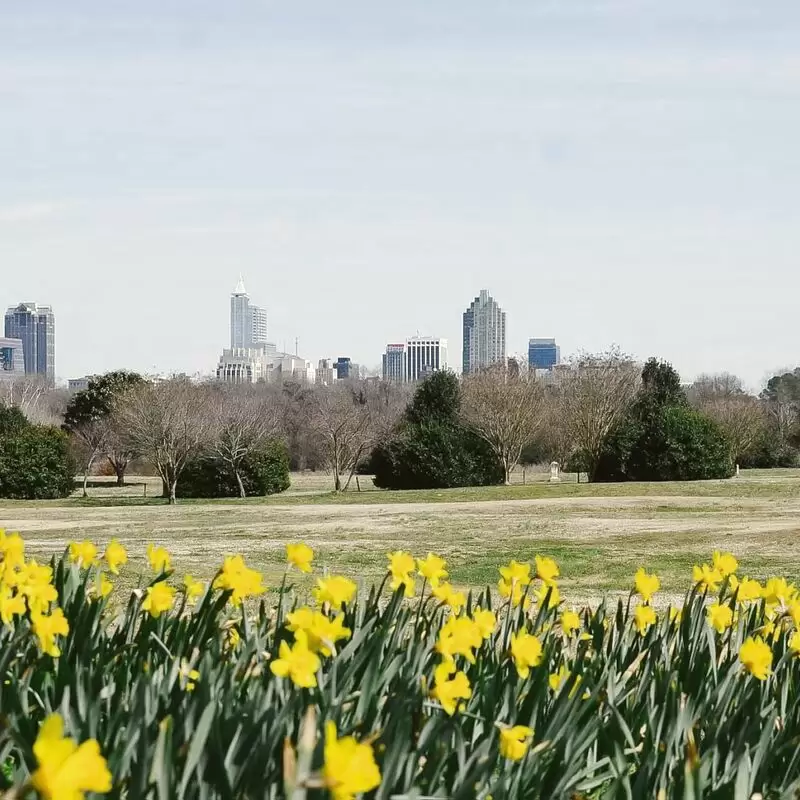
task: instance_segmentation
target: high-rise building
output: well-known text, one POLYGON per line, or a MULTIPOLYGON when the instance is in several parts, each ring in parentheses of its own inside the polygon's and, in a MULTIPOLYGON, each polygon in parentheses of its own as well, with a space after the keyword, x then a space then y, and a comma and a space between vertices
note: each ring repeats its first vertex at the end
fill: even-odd
POLYGON ((252 322, 250 312, 250 301, 241 275, 231 298, 231 308, 230 329, 231 339, 230 346, 231 350, 242 349, 249 349, 252 336, 252 322))
POLYGON ((423 337, 418 336, 407 339, 405 346, 405 381, 412 382, 422 380, 435 372, 447 369, 447 340, 436 337, 423 337))
POLYGON ((528 363, 531 369, 542 370, 549 370, 561 363, 560 349, 554 338, 533 338, 529 340, 528 355, 528 363))
POLYGON ((231 316, 230 321, 231 343, 231 349, 252 349, 268 345, 267 313, 266 309, 251 303, 241 276, 231 297, 231 316))
POLYGON ((336 372, 332 364, 330 359, 319 359, 318 366, 316 372, 315 381, 316 385, 331 386, 336 379, 336 372))
POLYGON ((250 347, 257 347, 264 346, 268 343, 267 338, 267 311, 263 308, 250 303, 249 309, 250 319, 250 347))
POLYGON ((13 380, 24 376, 25 372, 23 342, 20 339, 0 338, 0 380, 13 380))
POLYGON ((486 290, 482 290, 463 314, 463 337, 462 368, 465 375, 499 362, 504 364, 506 359, 506 314, 486 290))
POLYGON ((388 344, 382 358, 382 375, 384 380, 388 381, 401 383, 406 381, 406 344, 388 344))
POLYGON ((5 337, 22 341, 25 374, 42 376, 52 385, 55 381, 55 318, 51 306, 38 306, 34 303, 27 302, 8 309, 5 316, 5 337))
POLYGON ((359 365, 355 363, 348 357, 339 357, 333 366, 336 371, 337 380, 359 379, 360 375, 360 369, 359 365))

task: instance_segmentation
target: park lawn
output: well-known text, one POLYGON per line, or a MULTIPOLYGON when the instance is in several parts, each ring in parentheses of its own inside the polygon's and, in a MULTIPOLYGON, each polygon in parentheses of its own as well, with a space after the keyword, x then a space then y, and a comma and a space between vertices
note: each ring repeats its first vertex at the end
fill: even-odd
MULTIPOLYGON (((274 589, 282 580, 285 543, 305 540, 316 550, 318 567, 368 582, 383 576, 387 552, 401 548, 423 557, 429 550, 446 556, 454 584, 466 588, 496 584, 497 566, 512 559, 529 560, 537 553, 555 558, 561 566, 563 595, 568 603, 596 602, 606 592, 625 594, 639 565, 659 573, 666 598, 674 599, 685 590, 693 564, 709 559, 714 549, 730 550, 741 559, 743 573, 762 579, 776 573, 800 581, 800 469, 745 473, 739 479, 723 482, 594 485, 538 482, 534 484, 419 492, 365 492, 336 495, 298 491, 265 500, 185 501, 170 509, 162 501, 110 495, 88 499, 31 503, 0 501, 0 527, 23 532, 30 552, 43 559, 63 549, 70 540, 88 538, 103 544, 115 536, 131 551, 131 564, 122 581, 130 585, 146 574, 145 547, 151 540, 167 547, 174 555, 177 580, 187 572, 210 579, 226 554, 241 552, 274 589)), ((311 588, 309 579, 295 577, 303 589, 311 588)))

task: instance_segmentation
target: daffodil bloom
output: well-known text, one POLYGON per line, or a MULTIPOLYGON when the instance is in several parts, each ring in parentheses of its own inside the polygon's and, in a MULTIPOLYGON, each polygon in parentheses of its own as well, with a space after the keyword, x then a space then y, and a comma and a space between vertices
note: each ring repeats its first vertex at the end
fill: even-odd
POLYGON ((769 579, 764 587, 763 594, 767 604, 788 604, 792 598, 796 595, 797 591, 794 585, 790 584, 783 578, 774 577, 769 579))
POLYGON ((547 608, 555 608, 560 604, 561 600, 560 592, 558 586, 554 584, 547 584, 545 583, 534 592, 537 599, 538 604, 543 605, 547 600, 547 608))
POLYGON ((149 562, 153 571, 157 573, 165 572, 169 570, 171 566, 171 557, 168 551, 164 548, 150 543, 147 548, 147 554, 149 562))
POLYGON ((644 568, 639 568, 635 574, 634 583, 636 593, 639 595, 644 603, 650 603, 652 597, 660 588, 660 581, 656 574, 648 574, 644 568))
POLYGON ((503 582, 510 586, 515 583, 523 587, 527 586, 531 581, 530 573, 531 567, 529 563, 525 562, 522 563, 512 560, 508 566, 498 568, 503 582))
POLYGON ((101 573, 97 577, 89 587, 88 593, 91 597, 104 598, 108 596, 114 589, 114 584, 105 574, 101 573))
POLYGON ((184 591, 187 603, 191 606, 195 604, 197 600, 204 592, 206 587, 204 583, 195 579, 191 574, 186 574, 183 579, 184 591))
POLYGON ((192 668, 189 662, 184 659, 181 663, 179 671, 179 676, 181 680, 181 684, 185 691, 190 692, 196 688, 196 682, 200 679, 200 674, 198 670, 192 668))
POLYGON ((795 631, 790 637, 788 641, 788 646, 791 652, 795 655, 800 655, 800 631, 795 631))
POLYGON ((299 629, 295 634, 295 643, 291 648, 286 641, 281 641, 279 648, 279 657, 270 663, 270 668, 273 674, 281 678, 289 677, 296 686, 304 688, 312 688, 317 686, 316 674, 322 665, 320 659, 308 646, 308 640, 306 632, 299 629))
POLYGON ((147 587, 147 593, 145 599, 142 604, 142 609, 150 614, 154 618, 158 618, 161 614, 170 610, 173 606, 175 594, 175 589, 163 581, 147 587))
POLYGON ((550 674, 548 680, 549 685, 552 691, 557 692, 566 680, 570 673, 566 666, 562 664, 556 672, 550 674))
POLYGON ((120 566, 128 562, 128 558, 126 549, 116 539, 112 539, 107 546, 104 553, 104 557, 108 565, 109 571, 113 574, 118 576, 120 566))
POLYGON ((523 680, 528 678, 531 668, 541 664, 543 657, 543 648, 540 640, 523 629, 511 637, 510 652, 515 664, 518 675, 523 680))
POLYGON ((716 592, 723 578, 720 572, 715 568, 709 567, 706 563, 701 566, 694 565, 693 570, 693 579, 695 583, 699 585, 699 590, 711 593, 716 592))
POLYGON ((234 650, 238 648, 241 643, 241 637, 238 630, 235 626, 232 626, 227 629, 226 638, 226 645, 229 650, 234 650))
POLYGON ((286 547, 287 560, 288 564, 295 567, 300 571, 307 574, 312 571, 311 563, 314 556, 313 549, 304 543, 287 544, 286 547))
POLYGON ((33 631, 37 638, 42 652, 55 658, 60 656, 61 652, 56 640, 57 635, 65 636, 69 634, 69 624, 60 608, 54 608, 50 614, 32 613, 31 618, 33 631))
POLYGON ((6 625, 12 625, 14 616, 20 616, 24 614, 26 610, 25 598, 19 594, 14 594, 12 589, 6 586, 0 586, 0 619, 6 625))
POLYGON ((795 628, 796 629, 800 630, 800 600, 795 598, 789 602, 787 612, 793 623, 795 628))
POLYGON ((714 569, 724 578, 729 576, 736 572, 738 568, 738 561, 731 553, 722 553, 719 551, 714 551, 712 558, 712 564, 714 569))
POLYGON ((456 712, 460 700, 468 700, 471 696, 471 686, 465 673, 457 670, 453 660, 446 659, 436 667, 434 680, 435 684, 431 694, 440 704, 445 712, 451 716, 456 712))
POLYGON ((546 557, 541 557, 537 555, 535 558, 536 576, 548 585, 554 585, 556 580, 560 574, 559 569, 556 563, 552 558, 546 557))
POLYGON ((21 566, 24 561, 24 541, 21 536, 17 533, 6 534, 4 530, 0 528, 0 555, 2 558, 3 566, 8 568, 10 567, 21 566))
POLYGON ((483 639, 480 627, 475 621, 465 616, 457 617, 451 616, 441 628, 435 650, 447 659, 452 658, 457 655, 462 655, 471 663, 475 663, 475 657, 474 650, 480 647, 483 639))
POLYGON ((96 565, 98 562, 97 548, 91 541, 85 540, 79 543, 77 542, 71 542, 69 546, 69 556, 71 561, 87 569, 92 566, 96 565))
POLYGON ((432 589, 434 597, 452 610, 454 614, 459 614, 466 603, 466 596, 461 592, 456 592, 449 582, 445 582, 432 589))
POLYGON ((770 675, 773 656, 771 648, 760 637, 748 637, 742 645, 739 652, 739 658, 745 669, 757 679, 762 681, 767 679, 770 675))
POLYGON ((531 605, 531 599, 526 593, 526 588, 528 584, 524 584, 518 581, 509 582, 501 578, 498 583, 498 591, 502 598, 510 598, 511 605, 516 609, 522 602, 526 610, 531 605))
POLYGON ((500 754, 505 758, 512 761, 519 761, 524 757, 528 750, 530 741, 533 736, 534 732, 530 727, 524 726, 515 726, 513 727, 500 729, 500 754))
POLYGON ((357 590, 357 585, 351 580, 342 576, 333 576, 326 578, 319 578, 317 581, 317 587, 313 590, 313 594, 316 600, 319 604, 329 604, 332 608, 339 609, 343 605, 351 601, 355 595, 357 590))
POLYGON ((420 576, 427 580, 432 588, 437 588, 441 582, 448 577, 448 573, 445 568, 446 564, 445 560, 439 556, 429 552, 425 559, 417 559, 417 568, 420 576))
POLYGON ((414 579, 411 574, 415 568, 415 560, 410 554, 402 551, 396 551, 388 555, 389 562, 388 571, 392 575, 391 590, 396 591, 402 587, 406 597, 413 597, 415 588, 414 579))
POLYGON ((333 800, 352 800, 358 795, 369 792, 378 787, 381 781, 381 774, 375 759, 371 745, 357 742, 352 736, 338 738, 336 724, 332 721, 328 721, 325 726, 324 763, 323 775, 325 784, 333 800))
POLYGON ((490 639, 496 626, 496 615, 490 610, 476 609, 473 615, 473 620, 480 634, 483 639, 490 639))
POLYGON ((708 607, 707 614, 709 623, 718 633, 722 634, 731 626, 733 619, 733 613, 731 608, 726 605, 721 605, 717 602, 708 607))
POLYGON ((648 605, 639 605, 634 611, 634 623, 637 630, 640 635, 644 636, 651 625, 655 624, 657 618, 654 609, 648 605))
POLYGON ((82 800, 85 792, 106 793, 112 790, 112 777, 105 760, 101 754, 98 741, 90 739, 78 745, 73 739, 64 737, 63 720, 59 714, 51 714, 43 722, 33 747, 38 767, 31 776, 31 784, 41 797, 50 800, 82 800))
POLYGON ((348 639, 352 632, 344 626, 344 614, 340 613, 332 620, 324 614, 307 607, 302 607, 287 614, 287 627, 293 632, 303 631, 306 635, 309 649, 329 658, 335 651, 336 642, 348 639))
POLYGON ((580 630, 581 624, 579 615, 574 610, 565 610, 561 616, 561 628, 565 636, 570 636, 574 632, 580 630))
POLYGON ((51 603, 58 600, 58 592, 52 584, 52 569, 48 566, 40 565, 33 559, 24 565, 17 575, 16 585, 20 594, 24 595, 27 601, 28 609, 31 613, 46 613, 51 603))
POLYGON ((754 601, 761 599, 764 590, 759 582, 746 577, 740 581, 736 581, 736 587, 733 586, 735 576, 731 576, 730 582, 732 590, 737 592, 737 602, 741 604, 754 601))
POLYGON ((220 575, 215 579, 214 589, 232 592, 230 600, 234 605, 241 605, 244 599, 261 595, 267 590, 262 582, 263 578, 261 573, 246 566, 243 557, 239 555, 225 557, 220 575))

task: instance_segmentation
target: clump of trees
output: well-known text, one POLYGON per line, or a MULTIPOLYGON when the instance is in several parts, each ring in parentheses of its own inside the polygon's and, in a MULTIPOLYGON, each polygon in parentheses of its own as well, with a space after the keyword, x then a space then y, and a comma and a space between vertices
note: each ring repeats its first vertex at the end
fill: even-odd
POLYGON ((66 497, 72 492, 74 484, 75 465, 70 449, 68 435, 51 425, 34 424, 26 417, 21 408, 0 403, 0 497, 14 499, 52 499, 66 497))
POLYGON ((125 433, 120 420, 114 416, 115 409, 122 403, 126 392, 142 384, 142 377, 134 372, 114 371, 101 376, 91 377, 87 389, 79 391, 72 396, 66 406, 63 425, 64 430, 72 434, 83 464, 83 493, 86 497, 88 477, 97 458, 105 458, 116 474, 118 486, 124 486, 127 468, 137 453, 130 438, 125 433))
POLYGON ((700 411, 691 408, 677 373, 670 364, 651 358, 643 368, 640 389, 625 415, 608 435, 592 476, 594 481, 679 481, 726 478, 732 476, 734 469, 731 445, 720 425, 700 411))
POLYGON ((425 380, 417 389, 411 402, 388 440, 378 445, 372 453, 371 462, 376 487, 397 489, 444 488, 502 483, 506 476, 502 462, 490 445, 465 422, 462 413, 462 389, 456 376, 448 372, 439 372, 425 380))

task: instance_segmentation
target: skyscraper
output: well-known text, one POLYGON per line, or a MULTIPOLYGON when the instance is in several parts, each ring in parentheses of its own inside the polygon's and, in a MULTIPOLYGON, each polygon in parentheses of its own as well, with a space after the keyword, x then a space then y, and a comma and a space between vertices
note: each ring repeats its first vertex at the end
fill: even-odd
POLYGON ((245 288, 242 276, 240 275, 238 283, 231 297, 231 316, 230 321, 231 343, 231 349, 249 349, 252 335, 252 323, 250 315, 250 305, 249 296, 245 288))
POLYGON ((542 370, 549 370, 560 363, 560 348, 557 344, 555 338, 533 338, 529 340, 528 357, 528 362, 531 369, 542 370))
POLYGON ((463 349, 462 368, 465 375, 496 363, 506 363, 506 314, 486 290, 482 290, 463 314, 463 349))
POLYGON ((231 296, 231 317, 230 321, 231 341, 231 349, 247 349, 263 347, 267 345, 267 314, 266 309, 250 303, 250 299, 245 288, 242 276, 240 276, 237 286, 231 296))
POLYGON ((267 343, 267 312, 264 308, 251 304, 249 310, 251 323, 250 327, 251 331, 251 347, 257 347, 265 346, 267 343))
POLYGON ((411 382, 422 380, 435 372, 447 369, 447 340, 436 337, 424 337, 416 336, 407 340, 405 347, 406 351, 405 358, 405 380, 411 382))
POLYGON ((8 309, 5 315, 5 337, 22 341, 25 374, 41 375, 52 385, 55 381, 55 318, 51 306, 37 306, 36 303, 25 302, 8 309))
POLYGON ((385 353, 382 358, 382 375, 384 380, 398 383, 402 383, 406 381, 406 345, 400 343, 396 344, 387 344, 385 353))

